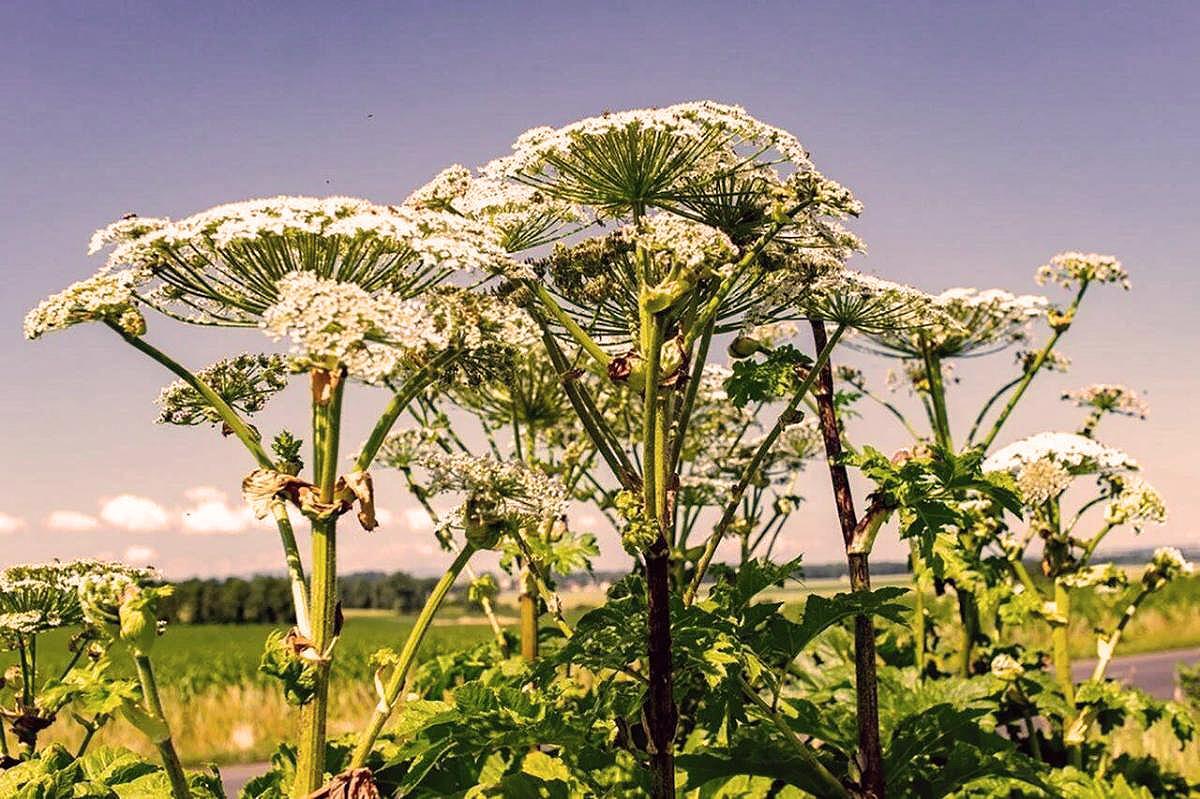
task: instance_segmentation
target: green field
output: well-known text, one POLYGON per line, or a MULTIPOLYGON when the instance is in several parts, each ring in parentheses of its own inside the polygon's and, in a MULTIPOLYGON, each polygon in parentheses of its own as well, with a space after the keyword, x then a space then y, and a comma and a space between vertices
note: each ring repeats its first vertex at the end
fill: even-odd
MULTIPOLYGON (((192 762, 237 762, 263 760, 292 729, 295 710, 284 703, 276 683, 256 670, 270 625, 173 625, 153 650, 153 660, 181 753, 192 762)), ((349 614, 337 646, 334 670, 335 689, 330 724, 335 733, 356 729, 367 717, 376 702, 368 660, 372 652, 387 645, 399 649, 412 626, 409 618, 377 613, 349 614)), ((431 629, 422 649, 423 658, 490 639, 491 628, 477 619, 451 618, 431 629)), ((60 672, 67 662, 67 631, 56 631, 39 639, 39 673, 42 678, 60 672)), ((149 752, 142 737, 128 725, 118 721, 108 725, 97 740, 149 752)), ((61 717, 44 735, 44 739, 74 744, 82 737, 78 726, 61 717)), ((130 670, 123 652, 113 652, 118 672, 130 670)), ((16 660, 10 652, 0 660, 6 667, 16 660)))
MULTIPOLYGON (((262 761, 292 731, 295 711, 283 701, 277 683, 258 672, 257 666, 269 625, 172 625, 155 648, 153 657, 180 750, 190 763, 262 761)), ((399 649, 411 627, 411 618, 370 611, 349 612, 337 648, 334 670, 335 687, 330 726, 335 734, 359 729, 376 702, 368 660, 372 652, 387 645, 399 649)), ((1130 625, 1119 651, 1126 654, 1200 644, 1200 576, 1175 582, 1148 601, 1130 625)), ((424 643, 421 658, 488 640, 492 631, 481 618, 463 614, 459 608, 446 608, 424 643)), ((1093 624, 1109 624, 1117 611, 1112 601, 1082 605, 1083 616, 1072 630, 1072 654, 1083 659, 1094 656, 1093 624)), ((59 672, 67 660, 66 630, 44 635, 39 642, 39 673, 44 677, 59 672)), ((833 579, 770 592, 768 597, 788 603, 789 610, 800 611, 806 592, 835 593, 845 587, 833 579)), ((144 739, 126 723, 114 721, 102 734, 100 740, 146 751, 144 739)), ((73 744, 82 736, 77 726, 62 718, 44 734, 46 739, 73 744)), ((597 591, 572 594, 568 616, 576 618, 603 598, 597 591)), ((1045 631, 1032 624, 1025 633, 1028 643, 1045 646, 1045 631)), ((948 596, 933 603, 938 613, 951 613, 948 596)), ((118 670, 128 672, 127 660, 120 651, 113 653, 118 670)), ((499 610, 502 621, 511 622, 512 611, 502 605, 499 610)), ((884 578, 879 584, 905 584, 903 578, 884 578)), ((16 660, 10 652, 0 657, 5 667, 16 660)))

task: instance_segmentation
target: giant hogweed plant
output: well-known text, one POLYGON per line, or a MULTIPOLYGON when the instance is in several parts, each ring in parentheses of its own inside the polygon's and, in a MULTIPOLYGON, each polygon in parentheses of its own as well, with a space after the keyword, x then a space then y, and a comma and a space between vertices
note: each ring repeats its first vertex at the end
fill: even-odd
MULTIPOLYGON (((1055 791, 1037 770, 1030 726, 996 731, 1019 704, 1012 669, 977 680, 912 680, 875 624, 906 619, 898 588, 871 590, 869 556, 884 523, 895 516, 921 559, 937 566, 947 545, 985 513, 1000 527, 1002 508, 1039 523, 1004 470, 984 471, 982 450, 956 453, 948 436, 894 457, 848 446, 842 419, 850 396, 834 387, 833 353, 842 341, 957 341, 961 351, 985 346, 1042 309, 1032 300, 990 329, 954 302, 852 271, 844 263, 861 245, 840 223, 861 210, 849 191, 819 174, 797 139, 730 106, 704 102, 598 116, 559 129, 535 128, 477 173, 453 166, 396 207, 345 199, 282 198, 223 206, 178 222, 128 217, 98 233, 92 249, 112 248, 105 268, 30 312, 26 335, 97 320, 180 378, 160 396, 164 423, 217 426, 244 446, 255 468, 242 482, 247 502, 278 526, 295 599, 296 628, 271 636, 261 665, 302 709, 295 744, 281 747, 271 772, 247 787, 244 796, 621 795, 794 795, 882 797, 1055 791), (454 556, 399 651, 383 650, 373 660, 378 700, 362 731, 345 740, 324 740, 330 666, 337 653, 336 537, 339 517, 354 510, 364 529, 375 527, 373 465, 392 467, 436 523, 437 538, 454 556), (798 561, 771 563, 774 542, 797 508, 795 473, 820 453, 827 465, 853 590, 830 598, 810 595, 798 619, 759 594, 800 574, 798 561), (566 523, 573 503, 590 503, 616 527, 635 567, 601 606, 569 624, 554 591, 555 575, 588 566, 595 540, 566 523), (148 342, 144 309, 193 325, 255 327, 294 345, 290 356, 245 355, 193 372, 148 342), (497 636, 494 643, 417 665, 421 641, 455 582, 464 571, 497 636), (313 447, 308 475, 297 436, 284 429, 268 445, 247 418, 300 372, 310 375, 313 447), (352 381, 389 390, 392 396, 348 472, 338 474, 344 389, 352 381), (523 587, 520 659, 493 613, 494 583, 469 565, 480 550, 495 550, 523 587), (306 576, 291 519, 296 511, 310 521, 311 574, 306 576), (857 506, 847 469, 862 469, 877 489, 857 506), (737 543, 737 568, 712 563, 725 540, 737 543), (724 342, 731 361, 723 367, 710 354, 724 342), (811 345, 797 338, 801 321, 811 330, 811 345), (475 435, 462 434, 462 418, 474 418, 475 435), (416 427, 393 430, 406 413, 416 427)), ((1034 706, 1065 731, 1112 723, 1111 705, 1054 717, 1048 705, 1034 706)), ((1052 363, 1052 343, 1031 358, 987 444, 1037 371, 1052 363)), ((171 794, 188 795, 167 738, 160 747, 171 794)), ((55 768, 91 768, 52 752, 55 768)), ((934 423, 947 413, 926 399, 934 423)))
POLYGON ((124 341, 180 378, 162 393, 163 421, 182 424, 213 421, 245 447, 253 470, 243 480, 243 493, 259 518, 272 518, 278 527, 295 600, 296 627, 286 640, 305 680, 299 742, 300 759, 293 794, 305 797, 323 784, 329 673, 338 635, 336 536, 339 518, 354 509, 365 531, 376 527, 370 466, 394 423, 414 397, 432 387, 472 381, 503 365, 515 349, 533 344, 534 327, 520 311, 486 293, 457 287, 449 278, 462 276, 477 283, 510 266, 492 232, 463 218, 423 208, 375 205, 355 198, 277 198, 224 205, 178 221, 129 216, 95 234, 91 251, 110 250, 101 271, 41 303, 25 320, 29 338, 84 322, 102 322, 124 341), (293 345, 286 372, 277 358, 244 356, 193 372, 150 342, 144 310, 154 310, 167 319, 201 327, 256 327, 293 345), (268 444, 246 418, 286 382, 288 372, 309 375, 312 452, 309 475, 302 476, 301 442, 285 429, 268 444), (349 470, 341 474, 341 423, 346 385, 352 381, 382 388, 392 395, 349 470), (311 575, 305 575, 288 505, 310 522, 311 575))
MULTIPOLYGON (((1063 393, 1062 398, 1087 412, 1076 433, 1041 433, 998 450, 980 464, 985 477, 1012 493, 1007 498, 976 485, 958 485, 946 509, 948 523, 923 548, 915 538, 912 554, 916 599, 912 622, 913 661, 919 676, 942 673, 974 674, 987 665, 1013 682, 1005 712, 1022 722, 1009 733, 1028 753, 1043 762, 1093 768, 1110 758, 1100 739, 1090 735, 1101 718, 1104 733, 1130 717, 1147 725, 1169 716, 1181 743, 1191 739, 1191 722, 1176 704, 1163 704, 1105 678, 1115 650, 1132 616, 1148 596, 1174 578, 1193 569, 1174 549, 1158 549, 1138 580, 1132 582, 1125 569, 1095 561, 1097 550, 1111 531, 1124 525, 1139 533, 1143 526, 1166 521, 1164 499, 1137 473, 1138 465, 1129 455, 1095 441, 1098 427, 1107 415, 1145 419, 1148 407, 1137 393, 1119 384, 1097 384, 1063 393), (1122 611, 1112 628, 1097 629, 1097 662, 1089 679, 1078 685, 1073 681, 1068 641, 1073 595, 1084 590, 1119 596, 1122 611), (937 584, 951 584, 958 602, 960 635, 956 645, 930 651, 924 597, 937 584), (1050 632, 1052 680, 1041 674, 1042 653, 1022 650, 1006 638, 1012 630, 1038 623, 1050 632), (1093 476, 1099 489, 1068 512, 1063 499, 1082 476, 1093 476), (1029 559, 1040 553, 1040 581, 1030 575, 1029 559), (1038 716, 1052 721, 1048 735, 1033 722, 1038 716)), ((874 335, 856 343, 858 348, 904 359, 904 378, 923 407, 928 425, 922 434, 895 403, 871 392, 860 372, 847 369, 840 375, 854 392, 881 404, 913 434, 917 453, 930 462, 983 457, 1040 370, 1066 370, 1067 360, 1054 349, 1073 322, 1085 292, 1093 284, 1115 283, 1129 288, 1128 276, 1118 261, 1107 256, 1063 252, 1037 271, 1038 283, 1054 282, 1074 292, 1067 309, 1056 309, 1045 298, 957 288, 940 295, 944 310, 972 335, 929 327, 912 336, 874 335), (1051 332, 1042 347, 1018 353, 1019 374, 996 390, 975 416, 961 454, 954 455, 946 376, 949 359, 990 354, 1027 340, 1035 320, 1045 320, 1051 332), (985 424, 999 402, 1004 403, 989 425, 985 424)), ((882 488, 894 470, 876 455, 860 461, 882 488)))

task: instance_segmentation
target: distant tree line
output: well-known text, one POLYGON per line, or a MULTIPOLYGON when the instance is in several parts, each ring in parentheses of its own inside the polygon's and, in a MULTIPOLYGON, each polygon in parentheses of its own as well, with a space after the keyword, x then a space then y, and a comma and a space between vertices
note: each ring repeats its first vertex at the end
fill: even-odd
MULTIPOLYGON (((200 623, 255 623, 288 624, 293 621, 292 600, 288 581, 283 577, 259 575, 250 578, 190 579, 174 583, 175 591, 167 605, 165 617, 168 622, 185 624, 200 623)), ((433 578, 418 578, 402 572, 390 573, 363 573, 339 577, 340 596, 344 608, 389 610, 399 613, 418 612, 437 581, 433 578)))

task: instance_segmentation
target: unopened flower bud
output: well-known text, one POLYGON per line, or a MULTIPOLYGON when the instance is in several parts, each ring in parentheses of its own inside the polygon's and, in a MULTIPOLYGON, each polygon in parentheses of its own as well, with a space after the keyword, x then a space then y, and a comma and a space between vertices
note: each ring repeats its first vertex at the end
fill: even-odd
POLYGON ((728 352, 731 357, 736 359, 747 358, 764 349, 761 343, 752 337, 745 335, 739 335, 732 340, 728 347, 728 352))

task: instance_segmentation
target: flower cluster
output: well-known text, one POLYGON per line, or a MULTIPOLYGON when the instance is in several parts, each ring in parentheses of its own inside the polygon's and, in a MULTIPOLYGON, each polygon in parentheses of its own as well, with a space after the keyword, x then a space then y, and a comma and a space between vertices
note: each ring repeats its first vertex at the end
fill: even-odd
POLYGON ((102 274, 123 266, 133 270, 139 281, 161 278, 161 286, 145 295, 146 301, 185 320, 209 324, 254 325, 266 308, 277 303, 276 285, 290 272, 304 272, 360 287, 368 292, 410 293, 459 270, 490 274, 507 270, 511 263, 492 230, 460 215, 427 208, 376 205, 360 199, 344 197, 316 198, 282 196, 221 205, 178 221, 127 217, 93 236, 93 250, 112 247, 102 274))
POLYGON ((1089 407, 1104 412, 1144 419, 1148 414, 1148 407, 1144 399, 1134 390, 1122 385, 1114 384, 1095 384, 1082 388, 1064 393, 1062 399, 1074 402, 1079 407, 1089 407))
MULTIPOLYGON (((507 252, 518 252, 536 247, 562 237, 585 218, 581 209, 528 185, 486 177, 473 177, 470 171, 460 165, 454 165, 442 171, 427 184, 411 194, 405 202, 407 206, 448 211, 484 224, 498 233, 501 245, 507 252)), ((527 270, 512 262, 505 274, 512 276, 528 277, 527 270)))
POLYGON ((942 311, 935 298, 913 287, 885 280, 851 270, 846 269, 839 272, 823 276, 814 283, 801 300, 801 311, 810 318, 824 320, 856 330, 871 333, 887 330, 920 329, 937 325, 954 328, 957 324, 942 311))
MULTIPOLYGON (((1070 370, 1071 362, 1069 357, 1054 350, 1050 350, 1043 358, 1040 368, 1048 371, 1064 373, 1070 370)), ((1021 350, 1017 352, 1015 360, 1017 364, 1021 366, 1023 372, 1027 372, 1032 369, 1039 355, 1038 351, 1026 350, 1021 350)))
POLYGON ((1125 453, 1074 433, 1043 432, 1006 446, 986 459, 983 465, 984 472, 1006 471, 1015 475, 1027 464, 1045 460, 1059 464, 1073 475, 1133 470, 1139 469, 1137 462, 1125 453))
POLYGON ((47 298, 27 314, 24 320, 24 334, 27 339, 35 339, 49 332, 88 322, 105 320, 114 322, 130 335, 141 335, 145 330, 145 321, 135 304, 134 289, 139 282, 139 277, 133 270, 119 270, 98 274, 73 284, 64 290, 47 298))
POLYGON ((350 375, 369 383, 380 382, 400 369, 405 354, 428 349, 445 349, 450 343, 431 323, 425 302, 417 299, 406 299, 390 294, 372 295, 357 285, 319 277, 311 273, 299 272, 286 275, 277 284, 278 301, 264 311, 262 326, 276 340, 286 337, 292 341, 295 352, 303 361, 330 368, 338 364, 344 365, 350 375))
MULTIPOLYGON (((525 525, 535 525, 560 516, 566 512, 567 490, 561 482, 542 471, 517 461, 502 461, 487 457, 428 452, 418 456, 418 462, 430 475, 427 490, 429 494, 458 493, 467 495, 465 502, 445 518, 458 522, 463 528, 470 543, 481 548, 494 548, 504 533, 513 532, 525 525)), ((449 520, 439 532, 443 539, 448 532, 449 520)))
POLYGON ((1161 547, 1154 551, 1151 561, 1142 579, 1149 584, 1156 582, 1166 582, 1181 576, 1185 576, 1193 574, 1195 570, 1194 564, 1188 561, 1178 549, 1173 547, 1161 547))
POLYGON ((64 626, 80 624, 85 620, 84 608, 81 604, 80 593, 86 582, 93 579, 116 579, 146 581, 154 579, 154 572, 90 559, 37 565, 25 565, 9 567, 0 573, 0 641, 10 645, 18 636, 27 636, 64 626))
POLYGON ((712 227, 668 213, 659 213, 642 220, 640 225, 624 227, 618 235, 636 246, 649 257, 659 280, 649 290, 648 307, 655 312, 671 306, 692 291, 700 280, 711 277, 737 255, 738 250, 726 234, 712 227))
MULTIPOLYGON (((255 354, 245 353, 234 357, 217 361, 196 373, 196 377, 209 387, 231 407, 245 414, 253 414, 261 410, 272 396, 288 385, 288 360, 280 355, 255 354)), ((158 423, 181 425, 195 425, 207 422, 215 424, 222 421, 220 415, 201 394, 184 381, 178 380, 163 389, 156 401, 161 408, 158 423)))
POLYGON ((1097 565, 1089 565, 1066 574, 1058 578, 1066 586, 1077 589, 1086 588, 1092 588, 1102 593, 1111 593, 1124 589, 1128 583, 1128 576, 1124 569, 1112 563, 1097 565))
POLYGON ((1110 480, 1116 490, 1106 506, 1104 514, 1106 523, 1114 526, 1126 524, 1131 524, 1139 531, 1143 522, 1159 524, 1165 523, 1167 516, 1167 508, 1161 495, 1151 486, 1142 479, 1114 475, 1110 480))
POLYGON ((812 167, 807 151, 791 133, 756 120, 741 107, 697 100, 661 108, 641 109, 609 113, 581 120, 557 129, 544 126, 525 131, 513 145, 513 154, 488 165, 486 173, 509 176, 529 175, 543 169, 547 163, 560 164, 578 156, 580 149, 593 140, 637 134, 664 135, 688 144, 701 152, 709 169, 730 165, 718 155, 737 146, 776 151, 797 170, 811 171, 812 167))
POLYGON ((1038 284, 1056 283, 1066 288, 1093 282, 1102 283, 1117 283, 1127 290, 1130 288, 1129 276, 1119 260, 1111 256, 1070 251, 1055 255, 1048 264, 1041 266, 1037 271, 1035 277, 1038 284))
POLYGON ((867 348, 902 357, 919 357, 928 352, 942 358, 958 357, 994 351, 1025 340, 1032 321, 1045 315, 1048 303, 1045 298, 1033 295, 1015 295, 999 289, 980 290, 971 288, 954 288, 937 295, 934 300, 948 322, 931 324, 918 329, 883 330, 868 337, 876 346, 867 348))
POLYGON ((1075 476, 1094 473, 1104 474, 1138 469, 1138 464, 1122 451, 1105 446, 1087 437, 1071 433, 1044 432, 1007 446, 987 458, 982 465, 985 472, 1008 472, 1016 478, 1018 487, 1027 504, 1036 506, 1059 495, 1068 487, 1075 476))

